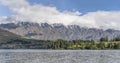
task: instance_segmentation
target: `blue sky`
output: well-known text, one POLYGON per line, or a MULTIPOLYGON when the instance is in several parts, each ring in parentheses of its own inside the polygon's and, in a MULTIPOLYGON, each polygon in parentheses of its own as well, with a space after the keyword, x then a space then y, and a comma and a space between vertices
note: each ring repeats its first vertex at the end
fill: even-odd
MULTIPOLYGON (((30 4, 36 4, 34 3, 41 4, 47 6, 54 6, 60 11, 66 11, 64 10, 71 11, 79 11, 83 13, 83 14, 89 12, 93 12, 101 10, 104 11, 119 11, 120 9, 120 0, 28 0, 30 4)), ((12 13, 8 7, 6 6, 0 5, 0 16, 8 16, 12 14, 12 13)))
POLYGON ((48 5, 52 5, 56 7, 57 7, 57 9, 61 11, 68 10, 70 11, 75 10, 79 11, 83 13, 90 12, 98 11, 99 10, 109 11, 116 10, 114 11, 120 10, 120 0, 30 0, 28 1, 32 4, 35 3, 42 4, 47 6, 48 5))
POLYGON ((9 8, 9 7, 1 5, 0 6, 0 16, 7 16, 12 14, 9 8))

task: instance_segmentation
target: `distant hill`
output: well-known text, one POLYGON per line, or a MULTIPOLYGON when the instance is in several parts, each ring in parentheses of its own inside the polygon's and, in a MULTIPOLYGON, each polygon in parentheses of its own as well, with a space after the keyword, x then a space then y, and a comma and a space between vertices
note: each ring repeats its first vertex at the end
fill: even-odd
POLYGON ((0 49, 28 49, 26 48, 35 49, 33 48, 39 49, 37 48, 42 49, 46 48, 46 44, 48 43, 45 43, 49 41, 37 40, 31 39, 27 39, 15 34, 5 30, 0 29, 0 49))
POLYGON ((100 38, 105 37, 109 37, 107 38, 112 39, 116 37, 120 37, 120 31, 118 30, 109 29, 105 30, 93 28, 89 28, 81 27, 77 25, 71 25, 65 26, 62 24, 58 24, 60 23, 55 24, 41 23, 41 24, 29 22, 19 22, 17 23, 13 23, 1 24, 0 27, 1 28, 9 31, 16 34, 29 38, 31 38, 39 40, 55 40, 59 39, 70 40, 82 39, 83 40, 94 40, 98 41, 100 38))
POLYGON ((21 37, 20 36, 10 32, 5 30, 0 29, 0 43, 4 43, 11 40, 20 39, 21 37))

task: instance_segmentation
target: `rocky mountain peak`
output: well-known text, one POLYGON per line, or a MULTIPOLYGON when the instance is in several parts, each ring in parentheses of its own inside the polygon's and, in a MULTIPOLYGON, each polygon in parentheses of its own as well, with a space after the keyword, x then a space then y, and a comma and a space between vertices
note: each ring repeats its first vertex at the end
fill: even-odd
POLYGON ((48 40, 54 40, 58 39, 73 40, 79 39, 86 40, 98 40, 102 37, 104 37, 108 36, 109 39, 113 39, 112 38, 120 36, 120 32, 119 30, 115 30, 111 29, 105 30, 93 28, 89 28, 81 27, 77 25, 71 25, 65 26, 62 24, 58 23, 52 24, 45 23, 41 23, 25 22, 20 22, 16 23, 12 23, 0 24, 0 28, 7 30, 16 34, 21 35, 26 37, 35 39, 48 40))

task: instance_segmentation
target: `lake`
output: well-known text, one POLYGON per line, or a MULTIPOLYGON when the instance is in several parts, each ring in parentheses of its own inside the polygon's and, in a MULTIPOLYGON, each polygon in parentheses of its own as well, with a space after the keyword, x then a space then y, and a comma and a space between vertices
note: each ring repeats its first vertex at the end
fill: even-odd
POLYGON ((120 51, 118 50, 0 50, 0 63, 120 63, 120 51))

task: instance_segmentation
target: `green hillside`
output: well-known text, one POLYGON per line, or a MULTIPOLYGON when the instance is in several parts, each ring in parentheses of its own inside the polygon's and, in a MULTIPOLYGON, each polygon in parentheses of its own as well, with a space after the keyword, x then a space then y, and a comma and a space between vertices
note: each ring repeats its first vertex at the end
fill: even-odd
POLYGON ((5 43, 11 40, 20 39, 21 37, 8 31, 0 29, 0 43, 5 43))
POLYGON ((24 38, 18 35, 12 33, 8 31, 0 29, 0 49, 42 49, 46 48, 46 44, 48 43, 45 43, 49 41, 38 40, 30 39, 28 39, 24 38))

